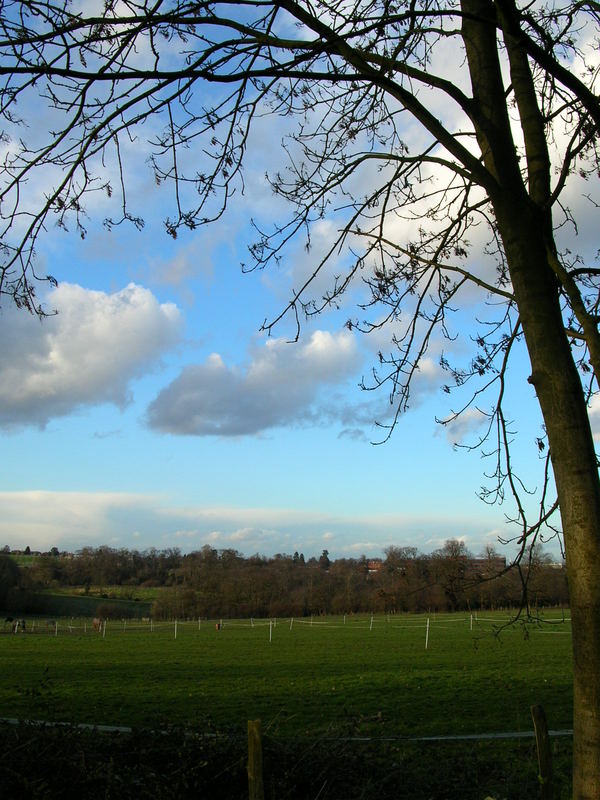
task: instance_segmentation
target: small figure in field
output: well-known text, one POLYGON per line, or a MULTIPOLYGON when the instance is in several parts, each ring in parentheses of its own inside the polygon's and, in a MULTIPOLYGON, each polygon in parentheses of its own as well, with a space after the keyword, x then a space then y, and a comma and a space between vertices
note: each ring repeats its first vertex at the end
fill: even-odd
POLYGON ((216 623, 215 628, 218 631, 222 630, 221 629, 221 625, 220 623, 216 623))
POLYGON ((99 618, 94 618, 93 621, 93 627, 94 631, 100 632, 102 627, 102 620, 99 618))
POLYGON ((13 620, 12 625, 12 632, 16 634, 20 631, 24 633, 26 628, 26 623, 24 619, 19 620, 13 620))

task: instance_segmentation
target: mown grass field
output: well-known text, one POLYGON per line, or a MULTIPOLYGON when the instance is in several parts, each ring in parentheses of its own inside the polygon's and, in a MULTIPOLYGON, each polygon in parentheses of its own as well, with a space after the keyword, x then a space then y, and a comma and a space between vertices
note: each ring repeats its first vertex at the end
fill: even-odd
POLYGON ((425 651, 426 616, 393 616, 369 618, 328 618, 317 622, 281 620, 270 630, 268 622, 226 621, 223 629, 216 632, 214 622, 185 622, 167 623, 108 622, 105 636, 84 631, 84 621, 60 621, 58 637, 37 624, 38 633, 0 635, 0 655, 3 679, 0 683, 0 716, 159 728, 181 724, 245 729, 247 719, 260 718, 265 728, 282 735, 367 734, 378 736, 432 736, 531 730, 530 705, 540 704, 545 708, 551 729, 572 728, 569 622, 524 627, 516 624, 495 635, 493 628, 506 620, 486 614, 471 625, 469 614, 431 616, 428 647, 425 651))

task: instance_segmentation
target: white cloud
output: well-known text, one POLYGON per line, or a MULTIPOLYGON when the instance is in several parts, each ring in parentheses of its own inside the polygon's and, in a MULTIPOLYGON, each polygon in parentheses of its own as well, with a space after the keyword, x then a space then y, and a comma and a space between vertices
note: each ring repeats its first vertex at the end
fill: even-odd
POLYGON ((376 553, 381 550, 381 546, 380 542, 374 541, 360 541, 358 542, 354 542, 344 548, 344 553, 348 554, 351 557, 355 557, 359 554, 364 555, 376 553))
POLYGON ((318 423, 327 412, 319 403, 319 395, 322 388, 343 383, 356 374, 362 360, 353 335, 346 331, 335 334, 316 330, 306 342, 290 343, 282 339, 270 339, 253 349, 250 361, 245 367, 227 366, 219 354, 213 353, 204 363, 187 366, 171 384, 160 392, 148 409, 148 424, 154 429, 179 435, 222 436, 252 435, 276 426, 318 423))
POLYGON ((208 228, 204 228, 194 233, 193 237, 182 243, 178 242, 173 254, 167 258, 152 257, 149 264, 144 264, 140 269, 140 274, 147 275, 151 281, 161 285, 166 285, 176 288, 185 288, 188 282, 200 277, 206 281, 213 280, 215 268, 215 251, 220 247, 231 243, 230 232, 224 227, 215 226, 208 228))
POLYGON ((589 417, 594 439, 596 442, 600 442, 600 395, 595 395, 591 400, 589 410, 589 417))
POLYGON ((153 368, 161 354, 178 341, 181 324, 180 312, 173 304, 160 304, 150 291, 134 284, 112 294, 89 290, 73 284, 62 284, 49 294, 47 306, 58 309, 58 315, 41 320, 10 307, 5 308, 0 318, 0 328, 3 344, 0 354, 0 427, 12 428, 31 424, 44 427, 51 418, 67 415, 83 406, 108 402, 123 406, 130 400, 130 381, 153 368))
MULTIPOLYGON (((436 393, 448 382, 448 376, 439 362, 443 353, 458 351, 462 346, 461 342, 448 341, 439 334, 429 339, 427 351, 419 360, 418 366, 410 378, 410 408, 415 408, 427 398, 436 393)), ((364 345, 370 352, 375 362, 380 352, 386 360, 401 359, 402 353, 394 343, 395 339, 402 342, 406 334, 406 329, 402 320, 389 320, 364 336, 364 345)), ((381 366, 377 364, 375 368, 380 379, 387 375, 393 375, 391 363, 381 366)), ((424 323, 418 322, 415 328, 415 339, 420 342, 427 334, 424 323)), ((388 380, 386 388, 391 393, 392 381, 388 380)), ((367 386, 375 385, 372 379, 365 380, 367 386)), ((400 378, 405 378, 408 373, 405 368, 400 378)))
POLYGON ((444 427, 448 441, 453 445, 469 445, 475 443, 478 439, 478 434, 482 433, 483 427, 490 420, 483 412, 476 408, 469 408, 464 411, 457 417, 451 421, 445 423, 444 427))
MULTIPOLYGON (((114 493, 94 493, 25 491, 0 493, 3 512, 0 522, 0 540, 14 549, 28 545, 33 549, 47 550, 54 546, 64 549, 98 545, 109 540, 115 540, 115 531, 119 529, 111 523, 111 517, 132 507, 139 510, 145 499, 131 495, 114 493), (102 532, 102 540, 98 541, 98 532, 102 532)), ((132 539, 139 532, 133 526, 129 529, 132 539)), ((134 540, 139 542, 139 534, 134 540)))
POLYGON ((500 514, 484 508, 480 519, 466 512, 463 516, 446 512, 416 514, 332 514, 312 510, 197 506, 184 507, 170 504, 166 498, 131 493, 22 491, 18 492, 0 492, 0 546, 7 545, 13 549, 48 550, 55 545, 61 550, 75 551, 87 546, 97 547, 110 542, 111 546, 135 549, 180 547, 186 552, 199 549, 206 543, 221 549, 228 548, 240 549, 246 556, 256 552, 268 556, 278 552, 304 552, 305 556, 319 555, 325 544, 332 558, 361 555, 378 556, 391 544, 415 546, 425 553, 441 545, 448 538, 464 538, 472 551, 477 552, 492 539, 489 529, 503 530, 500 514))

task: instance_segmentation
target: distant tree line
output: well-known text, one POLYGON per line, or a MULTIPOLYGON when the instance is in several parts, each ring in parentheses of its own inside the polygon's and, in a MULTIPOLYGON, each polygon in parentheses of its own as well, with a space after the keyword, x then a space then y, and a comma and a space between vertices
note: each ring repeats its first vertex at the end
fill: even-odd
POLYGON ((206 545, 200 550, 184 555, 177 549, 135 551, 105 547, 83 549, 74 554, 47 553, 35 558, 29 566, 19 566, 7 555, 0 555, 0 602, 5 608, 16 603, 15 592, 73 586, 96 592, 110 586, 150 587, 161 587, 152 610, 155 618, 305 616, 325 614, 478 610, 518 606, 524 601, 533 607, 568 605, 566 570, 537 547, 531 551, 529 560, 513 567, 491 547, 475 558, 460 540, 448 539, 442 548, 425 555, 413 547, 388 546, 383 559, 352 558, 330 559, 327 549, 318 557, 305 558, 303 553, 245 556, 233 549, 218 550, 206 545))

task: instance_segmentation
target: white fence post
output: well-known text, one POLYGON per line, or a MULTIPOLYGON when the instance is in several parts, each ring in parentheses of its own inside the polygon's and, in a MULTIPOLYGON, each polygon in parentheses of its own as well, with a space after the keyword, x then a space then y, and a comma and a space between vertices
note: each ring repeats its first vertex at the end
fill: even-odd
POLYGON ((429 631, 430 625, 430 620, 428 616, 427 621, 426 630, 425 647, 426 651, 428 648, 429 631))

